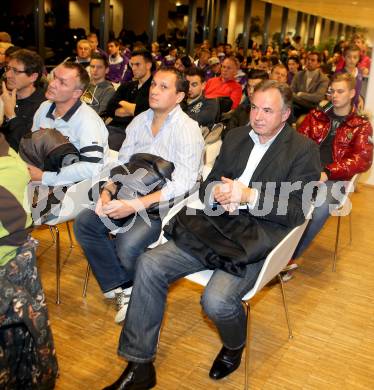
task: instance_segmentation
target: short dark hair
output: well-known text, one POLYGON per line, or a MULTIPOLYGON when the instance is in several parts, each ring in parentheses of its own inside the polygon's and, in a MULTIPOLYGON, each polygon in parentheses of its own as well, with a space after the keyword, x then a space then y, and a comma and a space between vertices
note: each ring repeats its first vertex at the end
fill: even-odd
POLYGON ((12 54, 21 49, 20 47, 16 46, 11 46, 7 48, 4 53, 5 56, 8 57, 12 54))
POLYGON ((282 98, 283 103, 284 107, 289 108, 291 108, 292 104, 292 91, 289 85, 285 83, 281 83, 277 81, 273 80, 263 80, 263 81, 256 85, 254 89, 254 94, 259 91, 262 92, 266 91, 270 89, 274 89, 278 90, 282 98))
POLYGON ((192 66, 192 62, 190 57, 187 55, 186 55, 179 57, 179 58, 183 65, 186 69, 190 68, 192 66))
POLYGON ((153 63, 153 58, 151 52, 147 50, 143 49, 139 49, 132 52, 131 57, 138 56, 142 56, 145 62, 152 63, 153 63))
POLYGON ((82 91, 86 90, 89 84, 90 80, 88 72, 86 70, 81 64, 67 61, 67 62, 62 63, 61 66, 62 66, 69 69, 73 69, 77 71, 77 73, 79 80, 79 87, 82 91))
POLYGON ((248 73, 248 80, 258 79, 267 80, 269 79, 269 75, 266 71, 258 69, 251 69, 248 73))
POLYGON ((91 61, 94 60, 101 60, 106 68, 110 67, 109 66, 108 58, 106 56, 99 53, 95 53, 91 55, 91 61))
POLYGON ((159 72, 166 72, 173 73, 176 77, 176 88, 177 92, 183 92, 187 95, 189 88, 189 83, 186 79, 184 74, 173 67, 162 67, 156 71, 155 74, 159 72))
POLYGON ((18 49, 9 55, 9 59, 15 60, 23 64, 25 68, 25 73, 29 76, 33 74, 33 73, 37 73, 38 75, 36 82, 40 80, 44 69, 44 64, 42 58, 35 52, 30 50, 24 49, 18 49))
POLYGON ((114 45, 116 46, 120 46, 120 42, 116 39, 109 39, 107 43, 107 44, 112 43, 116 44, 114 45))
POLYGON ((320 53, 316 51, 310 51, 312 52, 308 53, 308 56, 314 55, 317 56, 317 60, 320 64, 322 62, 322 58, 321 53, 320 53))
POLYGON ((204 72, 201 68, 193 67, 188 69, 187 69, 185 73, 185 76, 197 76, 200 78, 201 82, 204 82, 205 80, 205 76, 204 72))

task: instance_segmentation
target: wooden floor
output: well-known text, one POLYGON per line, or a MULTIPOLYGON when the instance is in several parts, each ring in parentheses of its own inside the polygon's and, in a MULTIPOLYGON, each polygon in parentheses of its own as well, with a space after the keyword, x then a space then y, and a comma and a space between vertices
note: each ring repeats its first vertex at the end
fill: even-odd
MULTIPOLYGON (((353 244, 349 246, 348 217, 342 220, 340 253, 336 273, 331 272, 333 246, 335 238, 336 218, 331 218, 317 239, 300 261, 300 268, 286 286, 290 312, 295 338, 289 341, 278 284, 265 288, 252 302, 251 368, 250 375, 251 389, 374 389, 374 188, 359 185, 358 192, 353 195, 353 244)), ((62 305, 55 305, 55 275, 54 248, 51 244, 51 237, 47 228, 35 231, 34 236, 40 240, 38 262, 48 302, 50 318, 56 346, 60 369, 57 389, 100 389, 115 380, 125 366, 125 362, 115 354, 121 327, 113 322, 115 313, 113 303, 103 298, 95 280, 91 277, 87 299, 82 298, 83 279, 87 263, 77 245, 70 252, 66 232, 62 231, 63 238, 62 249, 64 264, 62 271, 62 305)), ((227 390, 242 389, 244 381, 244 358, 240 368, 226 379, 216 382, 209 379, 208 372, 213 359, 220 348, 220 341, 214 328, 203 315, 199 303, 201 288, 186 280, 182 280, 171 288, 156 362, 158 389, 223 389, 227 390)))

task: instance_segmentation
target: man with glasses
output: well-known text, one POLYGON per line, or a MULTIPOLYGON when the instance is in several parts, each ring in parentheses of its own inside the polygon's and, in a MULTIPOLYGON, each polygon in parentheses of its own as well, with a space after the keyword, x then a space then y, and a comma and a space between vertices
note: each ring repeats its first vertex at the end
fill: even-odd
POLYGON ((79 99, 89 84, 89 77, 87 71, 78 63, 65 62, 56 67, 53 73, 53 78, 49 84, 45 95, 48 100, 41 105, 35 114, 32 131, 43 129, 56 129, 69 139, 79 152, 80 156, 80 161, 62 168, 59 173, 55 172, 43 171, 36 167, 29 165, 30 178, 35 181, 41 181, 45 185, 51 186, 71 184, 94 176, 100 172, 105 159, 109 152, 107 141, 108 135, 104 123, 94 110, 79 99))
POLYGON ((125 129, 135 116, 149 108, 148 96, 152 79, 151 75, 152 65, 152 56, 150 52, 143 50, 134 51, 130 60, 130 64, 133 74, 133 81, 122 84, 118 89, 113 97, 109 102, 107 108, 107 115, 113 118, 108 127, 109 135, 109 143, 110 149, 119 150, 126 136, 125 129))
POLYGON ((38 84, 42 75, 43 67, 43 62, 41 58, 37 53, 24 49, 19 49, 11 55, 8 63, 5 67, 6 82, 2 81, 2 93, 0 97, 3 102, 5 120, 0 130, 5 136, 7 141, 12 148, 18 151, 19 144, 22 137, 31 130, 33 117, 40 104, 45 100, 44 91, 38 84))

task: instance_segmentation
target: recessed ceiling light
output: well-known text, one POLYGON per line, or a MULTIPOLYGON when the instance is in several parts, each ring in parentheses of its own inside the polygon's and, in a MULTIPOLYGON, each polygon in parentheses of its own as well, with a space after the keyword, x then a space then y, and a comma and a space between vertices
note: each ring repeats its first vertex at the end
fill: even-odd
POLYGON ((352 4, 353 5, 357 5, 359 3, 357 1, 353 1, 352 4))

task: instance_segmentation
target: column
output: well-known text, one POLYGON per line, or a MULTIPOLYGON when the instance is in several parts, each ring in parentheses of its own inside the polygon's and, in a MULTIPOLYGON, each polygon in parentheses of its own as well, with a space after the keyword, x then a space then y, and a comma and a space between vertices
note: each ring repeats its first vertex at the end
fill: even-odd
POLYGON ((337 41, 337 42, 340 41, 341 37, 343 33, 343 25, 344 24, 340 23, 338 25, 337 41))
POLYGON ((244 11, 243 33, 243 40, 244 56, 246 57, 250 36, 250 24, 252 9, 252 0, 245 0, 244 11))
POLYGON ((326 19, 322 17, 321 20, 320 37, 320 42, 324 42, 325 36, 326 36, 325 32, 326 28, 326 19))
POLYGON ((264 22, 263 43, 263 45, 262 52, 265 53, 268 45, 269 39, 269 28, 271 17, 272 8, 272 4, 267 2, 265 3, 264 22))
POLYGON ((226 21, 227 11, 227 0, 220 0, 219 3, 219 15, 217 29, 217 43, 220 42, 225 42, 225 26, 227 25, 226 21))
POLYGON ((190 0, 189 3, 188 27, 187 38, 187 53, 188 53, 192 54, 194 50, 195 37, 196 17, 197 7, 196 0, 190 0))
POLYGON ((105 48, 109 39, 109 31, 110 9, 110 1, 108 0, 102 0, 100 4, 100 47, 105 48))
POLYGON ((331 20, 329 24, 329 37, 332 37, 334 35, 335 25, 335 21, 333 21, 331 20))
POLYGON ((149 43, 153 43, 152 42, 157 40, 158 24, 159 3, 159 0, 150 0, 149 3, 149 14, 148 31, 149 43))
POLYGON ((38 53, 44 60, 45 56, 45 33, 44 22, 45 18, 44 5, 44 0, 35 0, 34 19, 35 44, 38 53))
POLYGON ((280 41, 279 43, 282 44, 286 34, 287 28, 288 17, 289 9, 285 7, 283 7, 282 12, 281 26, 280 41))
POLYGON ((297 15, 295 29, 295 36, 297 36, 301 34, 301 30, 303 17, 303 12, 299 11, 297 11, 297 15))

